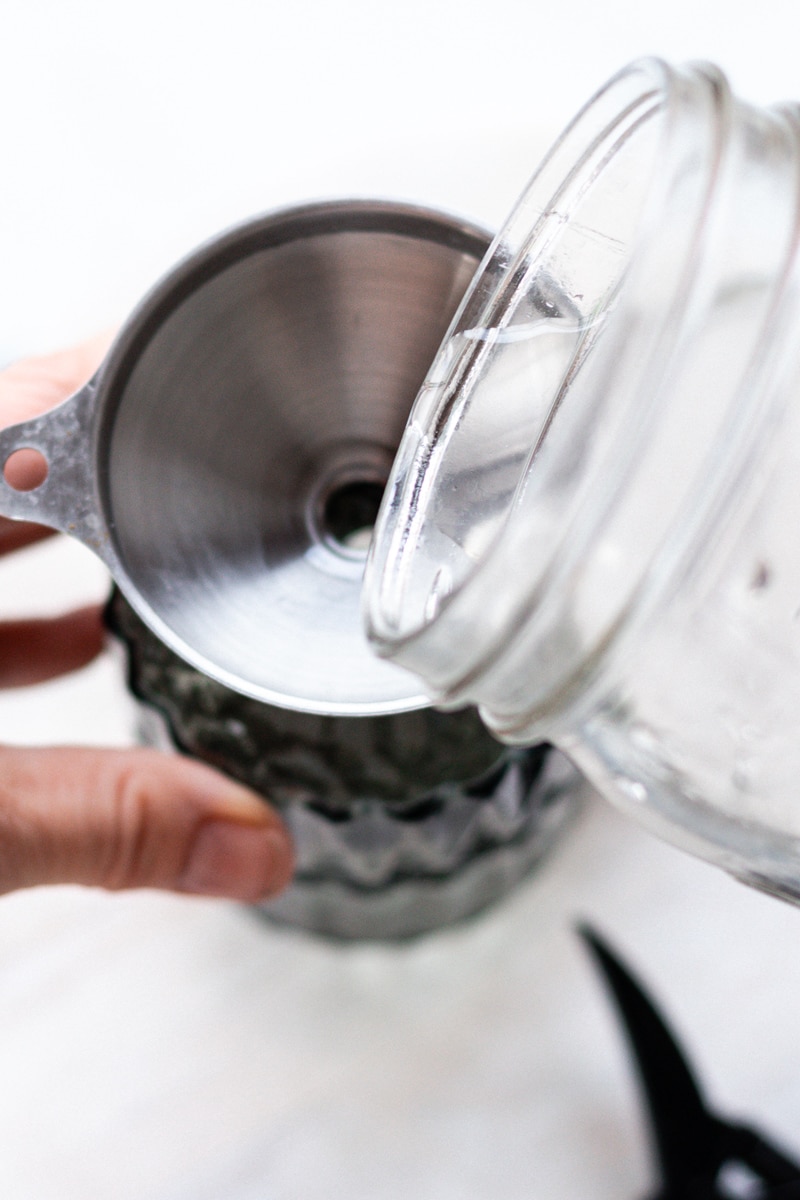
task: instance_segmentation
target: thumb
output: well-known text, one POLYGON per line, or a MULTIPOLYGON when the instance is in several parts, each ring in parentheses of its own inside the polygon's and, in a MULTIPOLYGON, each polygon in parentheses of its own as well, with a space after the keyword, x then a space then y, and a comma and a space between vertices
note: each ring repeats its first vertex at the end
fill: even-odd
POLYGON ((76 748, 0 748, 0 893, 40 884, 76 883, 112 889, 151 887, 253 902, 277 894, 289 881, 294 866, 290 836, 275 812, 255 795, 199 763, 145 749, 117 751, 76 748))

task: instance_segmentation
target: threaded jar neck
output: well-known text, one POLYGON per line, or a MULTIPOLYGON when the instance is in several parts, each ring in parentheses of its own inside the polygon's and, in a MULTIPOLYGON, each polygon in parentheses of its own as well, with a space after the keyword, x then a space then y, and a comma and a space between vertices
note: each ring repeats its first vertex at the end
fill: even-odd
POLYGON ((416 403, 386 493, 367 577, 367 621, 378 650, 419 674, 439 703, 479 703, 490 725, 509 741, 549 736, 602 676, 605 663, 655 611, 720 524, 737 518, 737 477, 769 415, 770 397, 783 360, 784 330, 797 308, 796 252, 800 150, 797 119, 789 110, 757 110, 734 99, 722 74, 705 65, 674 69, 649 59, 625 69, 594 98, 557 142, 494 243, 460 309, 416 403))

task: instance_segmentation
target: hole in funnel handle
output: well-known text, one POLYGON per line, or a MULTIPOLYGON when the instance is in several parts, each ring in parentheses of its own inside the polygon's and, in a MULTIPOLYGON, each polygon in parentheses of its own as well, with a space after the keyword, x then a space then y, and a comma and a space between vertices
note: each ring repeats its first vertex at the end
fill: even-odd
POLYGON ((17 492, 29 492, 40 488, 47 478, 49 469, 47 460, 42 452, 33 448, 25 447, 17 449, 10 454, 6 460, 3 468, 3 476, 7 485, 17 492))

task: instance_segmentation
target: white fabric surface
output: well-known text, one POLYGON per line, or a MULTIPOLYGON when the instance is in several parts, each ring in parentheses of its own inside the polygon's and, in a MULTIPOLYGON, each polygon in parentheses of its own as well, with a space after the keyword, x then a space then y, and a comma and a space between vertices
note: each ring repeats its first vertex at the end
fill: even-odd
MULTIPOLYGON (((614 1021, 571 928, 578 916, 593 920, 640 969, 689 1043, 720 1107, 756 1119, 800 1153, 800 912, 753 893, 643 833, 595 800, 550 863, 510 901, 475 924, 403 948, 339 947, 266 927, 236 905, 145 894, 115 897, 76 889, 37 890, 0 899, 0 1193, 14 1200, 490 1200, 627 1200, 645 1192, 650 1170, 635 1091, 614 1021)), ((6 0, 0 11, 0 104, 4 143, 0 222, 0 360, 65 342, 122 317, 158 274, 197 242, 253 212, 315 197, 354 194, 412 198, 496 224, 548 138, 609 73, 640 52, 717 59, 743 93, 761 100, 800 94, 793 0, 738 8, 723 0, 554 5, 518 0, 311 3, 107 3, 6 0)), ((0 736, 5 740, 125 743, 131 715, 112 662, 102 661, 73 679, 0 698, 0 736)), ((50 611, 105 591, 104 573, 80 547, 62 543, 31 550, 0 566, 1 613, 50 611)))

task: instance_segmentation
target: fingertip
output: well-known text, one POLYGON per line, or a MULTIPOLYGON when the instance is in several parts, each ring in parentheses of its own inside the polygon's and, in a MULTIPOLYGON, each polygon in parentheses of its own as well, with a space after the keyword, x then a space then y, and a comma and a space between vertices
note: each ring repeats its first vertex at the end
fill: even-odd
POLYGON ((193 794, 197 805, 203 813, 183 872, 176 890, 253 902, 278 895, 290 884, 295 869, 295 850, 291 835, 278 812, 263 797, 204 764, 186 758, 177 760, 182 774, 182 782, 193 794))
POLYGON ((57 617, 0 622, 0 688, 9 688, 29 686, 78 670, 95 659, 105 646, 105 633, 100 606, 89 606, 57 617))
POLYGON ((107 632, 103 619, 103 605, 93 604, 77 609, 66 615, 64 620, 69 622, 71 636, 74 642, 79 642, 86 657, 94 657, 101 652, 105 645, 107 632))
POLYGON ((253 903, 276 896, 290 881, 293 868, 293 855, 288 837, 280 827, 269 823, 262 826, 215 820, 201 824, 195 837, 185 868, 177 883, 177 890, 193 894, 227 898, 253 903))

